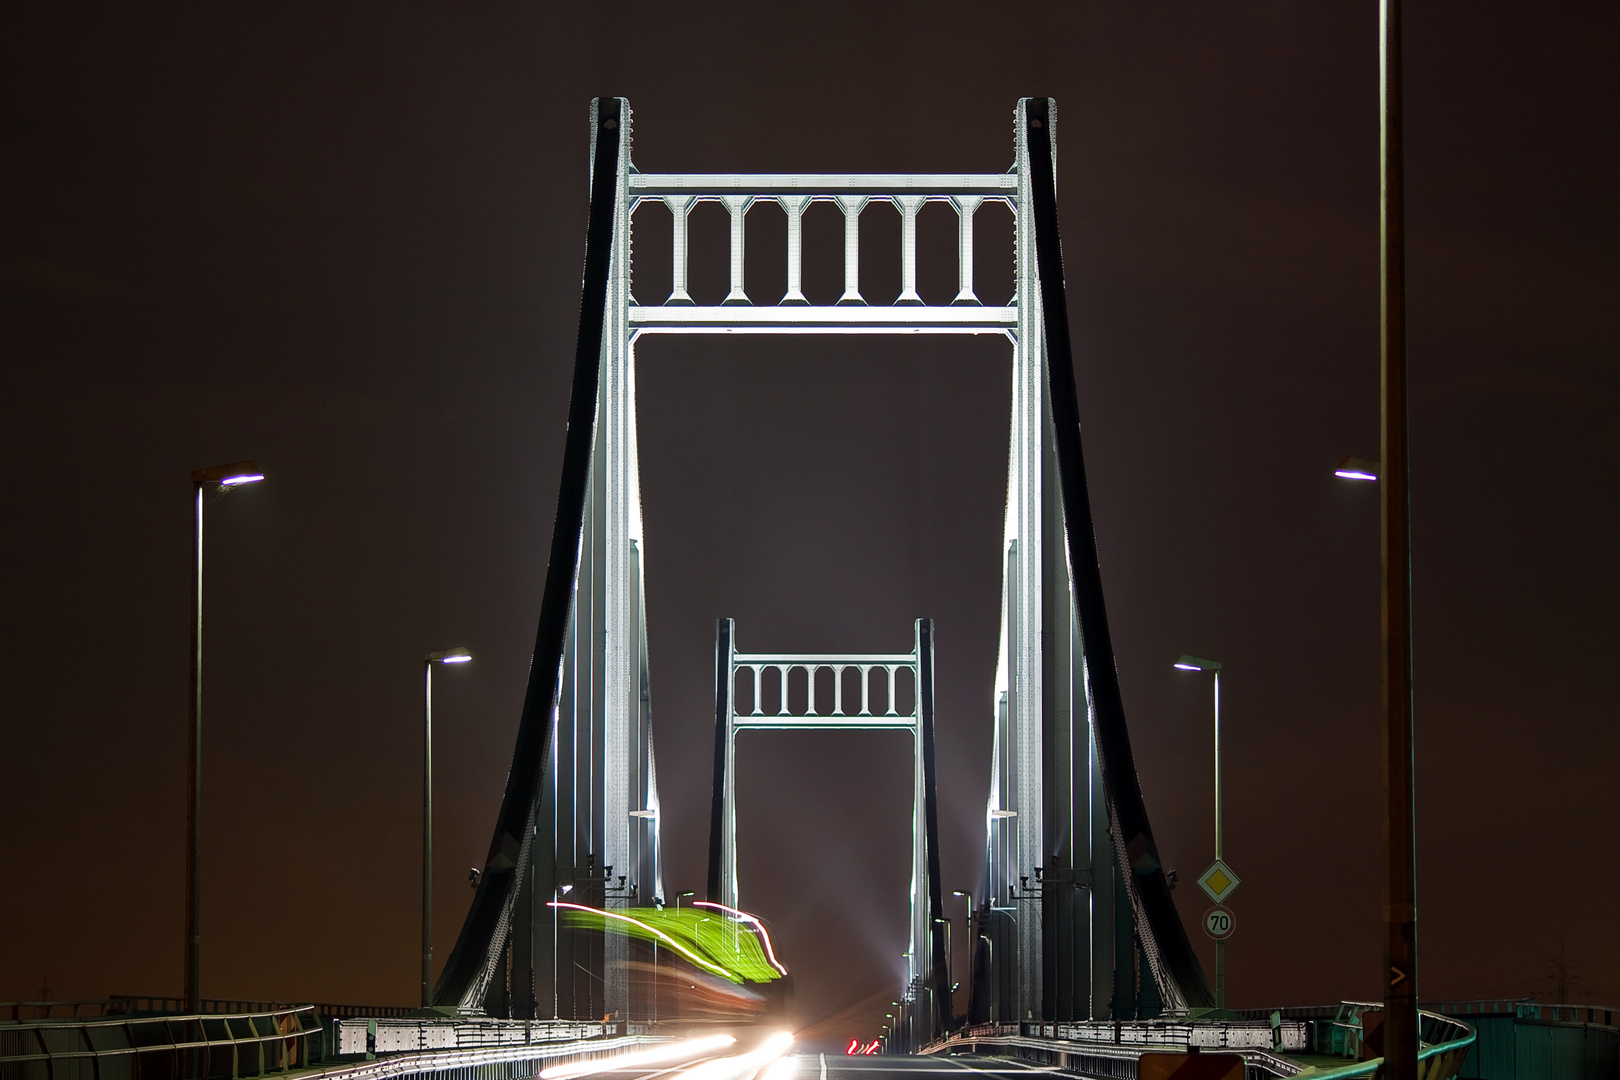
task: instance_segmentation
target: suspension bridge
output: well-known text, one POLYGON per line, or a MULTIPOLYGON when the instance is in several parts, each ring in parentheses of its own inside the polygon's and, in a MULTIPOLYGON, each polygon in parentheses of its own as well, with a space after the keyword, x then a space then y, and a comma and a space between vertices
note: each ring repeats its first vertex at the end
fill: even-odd
MULTIPOLYGON (((632 114, 626 99, 602 97, 591 104, 589 215, 576 352, 556 516, 524 705, 503 797, 467 916, 448 958, 414 1010, 214 1002, 188 1014, 171 1003, 119 999, 89 1009, 0 1016, 0 1080, 146 1080, 284 1074, 562 1080, 608 1069, 650 1076, 681 1068, 713 1080, 794 1074, 844 1080, 924 1069, 935 1054, 966 1070, 1003 1076, 1035 1065, 1100 1077, 1153 1077, 1183 1068, 1224 1078, 1372 1076, 1379 1068, 1376 1005, 1238 1015, 1223 1010, 1182 926, 1140 787, 1113 653, 1087 483, 1057 216, 1057 104, 1042 97, 1016 103, 1011 168, 998 174, 705 174, 644 172, 631 162, 632 114), (909 652, 870 654, 838 640, 813 653, 750 652, 748 627, 723 617, 716 625, 712 812, 705 898, 683 909, 665 891, 645 598, 645 552, 636 435, 636 343, 651 334, 994 334, 1009 343, 1012 377, 999 655, 982 722, 993 729, 981 879, 973 905, 967 1016, 955 1013, 941 885, 934 733, 934 623, 917 618, 909 652), (914 749, 909 941, 897 1015, 876 1060, 793 1054, 786 1036, 766 1035, 772 981, 784 969, 749 906, 737 845, 737 737, 748 731, 855 729, 908 731, 914 749), (701 202, 719 203, 730 217, 729 292, 719 304, 696 304, 689 292, 688 219, 701 202), (812 303, 803 292, 803 215, 813 203, 832 203, 844 216, 843 291, 832 304, 812 303), (1010 303, 983 302, 973 281, 976 210, 997 201, 1013 211, 1017 287, 1010 303), (927 203, 946 203, 958 216, 957 292, 949 304, 927 304, 918 292, 917 215, 927 203), (631 288, 632 217, 645 203, 662 203, 672 219, 672 290, 660 303, 636 303, 631 288), (786 294, 758 304, 745 287, 746 214, 762 203, 776 203, 787 218, 786 294), (874 304, 860 288, 859 215, 873 203, 889 203, 900 215, 900 295, 874 304), (760 1023, 726 1034, 661 1007, 660 964, 675 962, 720 1010, 749 999, 760 1023)), ((1474 1045, 1468 1020, 1425 1012, 1423 1057, 1426 1080, 1458 1076, 1474 1045)))

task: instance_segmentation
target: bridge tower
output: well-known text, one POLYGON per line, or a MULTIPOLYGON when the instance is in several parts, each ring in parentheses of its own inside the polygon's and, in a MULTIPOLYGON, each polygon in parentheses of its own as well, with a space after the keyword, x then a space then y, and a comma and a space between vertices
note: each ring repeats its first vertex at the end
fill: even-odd
POLYGON ((736 838, 736 736, 743 730, 890 730, 911 733, 914 748, 912 862, 906 997, 923 1015, 927 1031, 940 1031, 949 1023, 948 938, 939 928, 943 915, 939 846, 934 719, 934 627, 931 619, 917 619, 910 653, 782 654, 738 652, 734 621, 724 617, 717 624, 715 663, 716 711, 713 793, 707 885, 707 899, 734 908, 740 906, 736 838), (802 673, 806 692, 805 712, 795 713, 789 708, 790 681, 802 673), (739 709, 739 692, 746 692, 748 705, 739 709), (774 687, 766 680, 767 673, 775 673, 774 687))
MULTIPOLYGON (((1212 996, 1174 908, 1143 805, 1113 661, 1085 476, 1056 210, 1055 102, 1023 98, 1015 110, 1015 160, 1009 172, 986 174, 665 174, 637 172, 630 162, 630 109, 622 98, 593 101, 591 203, 581 311, 559 501, 528 689, 502 807, 473 906, 434 993, 440 1007, 633 1017, 637 1010, 614 953, 582 955, 546 905, 567 884, 595 905, 647 904, 662 893, 644 624, 643 557, 635 431, 635 342, 654 333, 1000 334, 1012 344, 1012 402, 1001 643, 996 685, 985 706, 995 732, 987 822, 985 877, 978 900, 972 1010, 977 1018, 1002 1020, 1103 1018, 1208 1006, 1212 996), (730 292, 719 305, 696 305, 687 291, 687 221, 694 204, 720 202, 730 216, 730 292), (630 293, 630 216, 642 201, 662 201, 673 218, 673 291, 660 303, 636 304, 630 293), (802 213, 817 201, 837 204, 844 216, 844 292, 834 305, 811 304, 802 292, 802 213), (1009 303, 983 302, 973 282, 974 214, 988 200, 1010 205, 1016 220, 1017 291, 1009 303), (890 202, 901 217, 901 295, 890 305, 868 304, 859 287, 859 214, 873 202, 890 202), (958 293, 949 305, 929 305, 917 294, 917 215, 929 201, 948 203, 959 215, 958 293), (744 287, 745 215, 762 201, 780 204, 787 219, 787 292, 777 304, 755 304, 744 287), (599 990, 554 974, 584 968, 599 990)), ((943 937, 929 904, 913 903, 912 985, 906 989, 914 1039, 925 1040, 950 1018, 920 996, 943 983, 943 937)), ((736 899, 735 867, 722 813, 711 877, 726 902, 736 899)), ((794 658, 730 659, 769 665, 794 658)))

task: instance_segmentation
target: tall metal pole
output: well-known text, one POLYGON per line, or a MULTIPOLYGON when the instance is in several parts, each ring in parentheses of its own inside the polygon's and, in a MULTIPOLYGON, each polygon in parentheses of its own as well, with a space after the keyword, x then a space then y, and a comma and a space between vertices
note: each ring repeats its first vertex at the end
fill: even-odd
POLYGON ((1380 0, 1381 126, 1381 472, 1382 622, 1386 767, 1385 981, 1384 1076, 1387 1080, 1417 1080, 1418 1052, 1414 750, 1412 668, 1407 378, 1406 369, 1401 14, 1400 0, 1380 0))
POLYGON ((204 482, 194 477, 194 530, 192 588, 193 615, 190 648, 191 701, 189 724, 189 777, 190 795, 187 806, 185 983, 184 992, 187 1011, 194 1014, 200 1010, 200 916, 201 898, 200 865, 202 779, 202 683, 203 563, 204 482))
MULTIPOLYGON (((1215 803, 1214 826, 1214 839, 1215 857, 1217 861, 1223 861, 1223 829, 1222 806, 1220 717, 1220 667, 1214 669, 1214 794, 1215 803)), ((1219 939, 1215 941, 1216 955, 1216 1010, 1223 1016, 1226 1008, 1225 981, 1225 939, 1219 939)))
POLYGON ((433 661, 427 658, 424 662, 424 735, 422 885, 422 955, 421 1002, 423 1009, 432 1006, 432 727, 431 706, 433 661))

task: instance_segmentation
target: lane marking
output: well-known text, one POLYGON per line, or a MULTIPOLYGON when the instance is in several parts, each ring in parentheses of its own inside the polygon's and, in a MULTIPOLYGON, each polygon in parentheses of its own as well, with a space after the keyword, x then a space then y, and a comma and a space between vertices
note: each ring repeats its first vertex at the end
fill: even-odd
POLYGON ((1018 1070, 1036 1072, 1055 1072, 1062 1071, 1056 1066, 1046 1066, 1042 1067, 1034 1066, 1013 1059, 994 1057, 982 1055, 999 1064, 994 1068, 979 1068, 965 1064, 952 1057, 944 1059, 951 1064, 967 1071, 987 1075, 1003 1072, 1011 1072, 1018 1070))

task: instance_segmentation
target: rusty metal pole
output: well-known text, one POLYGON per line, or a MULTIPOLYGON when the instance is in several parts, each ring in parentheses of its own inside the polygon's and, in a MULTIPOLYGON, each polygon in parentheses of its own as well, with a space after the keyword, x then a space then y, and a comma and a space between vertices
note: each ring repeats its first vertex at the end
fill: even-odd
POLYGON ((1418 1080, 1418 982, 1416 930, 1416 862, 1413 710, 1412 706, 1411 561, 1408 485, 1408 408, 1407 404, 1401 18, 1400 0, 1380 0, 1381 302, 1381 471, 1382 625, 1386 768, 1385 966, 1384 1080, 1418 1080))

